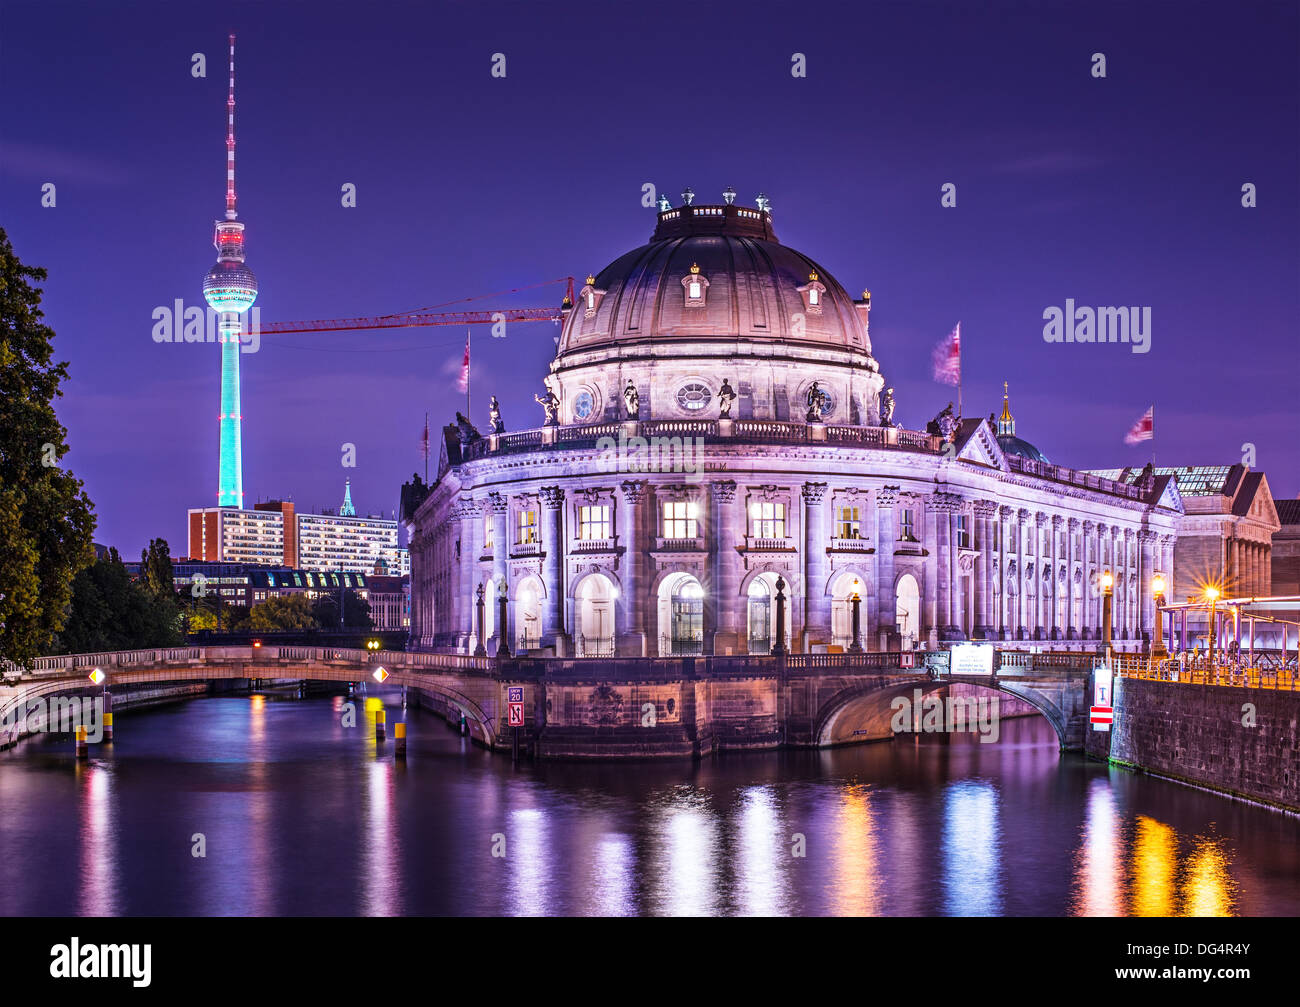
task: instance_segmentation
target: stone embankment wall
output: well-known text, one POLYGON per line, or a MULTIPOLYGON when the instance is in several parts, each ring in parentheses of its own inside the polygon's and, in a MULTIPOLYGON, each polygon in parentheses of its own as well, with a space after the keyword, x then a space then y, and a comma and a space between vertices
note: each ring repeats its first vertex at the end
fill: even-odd
POLYGON ((1109 759, 1117 764, 1300 814, 1300 692, 1292 691, 1124 678, 1117 680, 1114 724, 1110 733, 1091 732, 1089 754, 1105 757, 1105 739, 1109 738, 1109 759))

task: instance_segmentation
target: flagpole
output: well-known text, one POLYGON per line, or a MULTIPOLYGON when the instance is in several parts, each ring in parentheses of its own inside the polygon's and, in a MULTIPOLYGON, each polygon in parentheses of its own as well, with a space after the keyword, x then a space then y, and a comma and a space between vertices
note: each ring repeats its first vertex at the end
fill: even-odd
POLYGON ((426 411, 425 419, 423 447, 424 463, 424 478, 426 485, 428 481, 428 461, 429 453, 428 430, 428 412, 426 411))
POLYGON ((962 343, 960 331, 960 320, 957 325, 958 373, 958 389, 959 393, 958 406, 958 419, 964 419, 962 399, 963 365, 961 353, 962 353, 962 343))
POLYGON ((467 328, 466 361, 466 416, 472 426, 472 413, 470 403, 470 389, 471 385, 470 372, 472 365, 470 357, 470 345, 472 330, 467 328))
POLYGON ((1156 445, 1155 434, 1154 407, 1153 403, 1151 407, 1152 423, 1152 470, 1154 475, 1156 458, 1155 445, 1156 445))

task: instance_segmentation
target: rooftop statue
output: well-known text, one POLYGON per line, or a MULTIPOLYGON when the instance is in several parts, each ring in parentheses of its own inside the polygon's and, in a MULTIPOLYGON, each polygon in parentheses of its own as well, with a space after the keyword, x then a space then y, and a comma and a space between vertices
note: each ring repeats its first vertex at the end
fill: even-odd
POLYGON ((545 396, 534 395, 535 401, 544 407, 544 424, 548 426, 557 425, 559 401, 548 380, 545 384, 545 396))
POLYGON ((730 418, 730 412, 732 405, 737 398, 737 394, 729 383, 725 377, 718 393, 719 405, 720 409, 719 418, 730 418))
POLYGON ((814 380, 808 390, 807 395, 807 407, 806 422, 824 422, 824 412, 829 405, 829 394, 820 388, 818 382, 814 380))
POLYGON ((629 380, 623 394, 628 419, 635 419, 639 418, 639 394, 633 382, 629 380))
POLYGON ((498 400, 496 396, 492 396, 490 400, 489 411, 489 422, 490 432, 494 434, 500 434, 505 432, 505 426, 500 411, 498 400))
POLYGON ((881 394, 880 403, 880 425, 883 427, 894 427, 893 417, 895 409, 895 402, 894 391, 892 387, 886 387, 881 394))

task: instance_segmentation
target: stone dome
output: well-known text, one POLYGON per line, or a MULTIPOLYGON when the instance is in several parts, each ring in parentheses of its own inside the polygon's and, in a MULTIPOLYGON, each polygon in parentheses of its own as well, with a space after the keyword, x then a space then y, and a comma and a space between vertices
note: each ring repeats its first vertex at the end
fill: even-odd
POLYGON ((733 205, 690 205, 661 211, 650 242, 625 254, 587 280, 563 329, 557 355, 614 344, 625 354, 632 344, 650 342, 751 341, 841 348, 870 356, 871 347, 867 324, 869 295, 857 302, 818 262, 776 240, 768 211, 733 205))
POLYGON ((869 332, 870 294, 856 300, 813 259, 778 242, 765 199, 757 209, 728 204, 663 207, 650 242, 623 255, 585 281, 567 315, 546 383, 558 400, 560 423, 592 423, 626 419, 634 408, 639 419, 709 419, 723 416, 725 387, 734 393, 733 419, 804 420, 814 408, 823 423, 873 426, 878 418, 882 378, 872 353, 869 332))

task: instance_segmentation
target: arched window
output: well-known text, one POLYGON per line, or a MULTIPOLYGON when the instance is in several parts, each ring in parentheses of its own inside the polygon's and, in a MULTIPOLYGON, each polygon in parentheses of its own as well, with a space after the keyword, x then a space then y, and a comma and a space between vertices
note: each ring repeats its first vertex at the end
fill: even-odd
POLYGON ((920 596, 918 584, 914 576, 905 573, 898 579, 896 587, 896 624, 905 650, 914 645, 920 634, 920 596))

